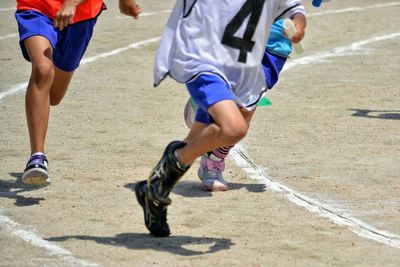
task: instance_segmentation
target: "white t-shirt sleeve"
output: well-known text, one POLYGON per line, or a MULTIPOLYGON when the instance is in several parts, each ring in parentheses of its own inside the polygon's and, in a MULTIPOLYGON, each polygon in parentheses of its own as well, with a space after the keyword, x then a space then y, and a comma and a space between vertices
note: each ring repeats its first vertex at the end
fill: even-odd
POLYGON ((278 10, 277 17, 274 19, 277 20, 284 18, 290 18, 294 16, 295 14, 300 13, 305 14, 305 10, 304 6, 301 5, 301 1, 297 0, 288 0, 284 1, 280 1, 280 4, 278 10))

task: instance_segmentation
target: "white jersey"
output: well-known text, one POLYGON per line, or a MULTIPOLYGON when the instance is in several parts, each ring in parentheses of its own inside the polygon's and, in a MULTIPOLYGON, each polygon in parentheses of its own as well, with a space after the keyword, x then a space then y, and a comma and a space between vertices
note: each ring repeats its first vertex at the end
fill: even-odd
POLYGON ((233 92, 239 105, 250 108, 259 100, 266 88, 264 72, 261 64, 272 23, 277 19, 283 17, 289 17, 298 12, 304 12, 299 0, 177 0, 174 8, 166 26, 163 35, 157 54, 154 70, 154 85, 156 86, 168 75, 177 81, 183 83, 189 82, 201 74, 215 74, 225 80, 233 92))

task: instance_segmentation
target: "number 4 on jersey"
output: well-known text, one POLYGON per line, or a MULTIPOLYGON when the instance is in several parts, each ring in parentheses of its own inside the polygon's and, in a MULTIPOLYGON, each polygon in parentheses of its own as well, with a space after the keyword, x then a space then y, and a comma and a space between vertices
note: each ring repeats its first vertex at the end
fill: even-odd
POLYGON ((255 42, 251 40, 253 36, 262 12, 265 0, 247 0, 232 20, 228 24, 224 32, 223 37, 221 43, 227 46, 240 50, 238 61, 246 64, 247 56, 247 52, 251 52, 253 48, 255 42), (245 31, 242 38, 234 36, 234 35, 239 29, 249 15, 250 17, 245 31))

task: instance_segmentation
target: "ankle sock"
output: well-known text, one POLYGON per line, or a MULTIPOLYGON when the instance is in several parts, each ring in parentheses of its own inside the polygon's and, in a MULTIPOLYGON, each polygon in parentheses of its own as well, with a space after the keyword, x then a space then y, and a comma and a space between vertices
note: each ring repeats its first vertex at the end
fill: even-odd
POLYGON ((227 147, 222 147, 215 149, 214 150, 207 153, 209 157, 211 160, 219 162, 224 160, 228 155, 230 151, 233 146, 225 146, 227 147))

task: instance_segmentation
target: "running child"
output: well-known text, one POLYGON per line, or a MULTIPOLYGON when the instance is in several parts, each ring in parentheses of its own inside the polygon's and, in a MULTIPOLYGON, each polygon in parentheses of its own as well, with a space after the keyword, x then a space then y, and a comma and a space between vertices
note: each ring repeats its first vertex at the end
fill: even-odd
POLYGON ((245 137, 248 127, 246 116, 242 114, 240 107, 251 113, 266 90, 264 71, 261 63, 264 55, 266 41, 272 24, 276 18, 291 17, 298 12, 303 10, 298 0, 222 0, 218 1, 206 0, 188 1, 178 0, 166 26, 156 58, 154 77, 156 86, 168 75, 177 81, 185 84, 192 98, 200 108, 196 121, 184 142, 175 140, 167 146, 160 160, 151 173, 148 179, 137 183, 135 190, 136 197, 144 212, 144 218, 147 229, 155 236, 170 236, 170 230, 167 220, 167 208, 170 203, 169 195, 175 184, 189 168, 195 159, 216 148, 232 146, 245 137))
MULTIPOLYGON (((45 154, 45 139, 48 126, 50 107, 58 105, 64 97, 74 72, 78 67, 92 36, 93 30, 99 15, 106 8, 102 0, 17 0, 17 10, 15 14, 18 25, 20 40, 20 46, 24 58, 31 63, 32 68, 25 99, 25 108, 31 148, 30 157, 28 161, 21 180, 23 184, 32 185, 47 185, 50 181, 48 169, 48 160, 45 154)), ((141 11, 134 0, 119 0, 119 4, 121 13, 131 16, 137 19, 141 11)))
MULTIPOLYGON (((296 28, 297 32, 290 41, 284 32, 283 19, 279 19, 272 25, 270 35, 267 43, 264 57, 262 61, 265 74, 266 82, 268 89, 272 89, 278 81, 280 73, 289 56, 292 52, 292 42, 297 43, 304 38, 306 23, 306 18, 303 12, 299 12, 291 18, 296 28)), ((200 165, 198 171, 198 176, 200 179, 205 190, 214 191, 224 191, 228 189, 228 183, 223 177, 222 173, 225 169, 225 163, 224 161, 233 146, 229 146, 227 147, 221 147, 208 152, 201 157, 200 165)), ((193 119, 192 114, 196 114, 198 108, 194 101, 190 98, 186 104, 184 113, 186 125, 191 128, 193 124, 193 119)), ((322 1, 313 1, 314 6, 319 7, 322 1)), ((248 116, 249 124, 252 116, 248 116)))

